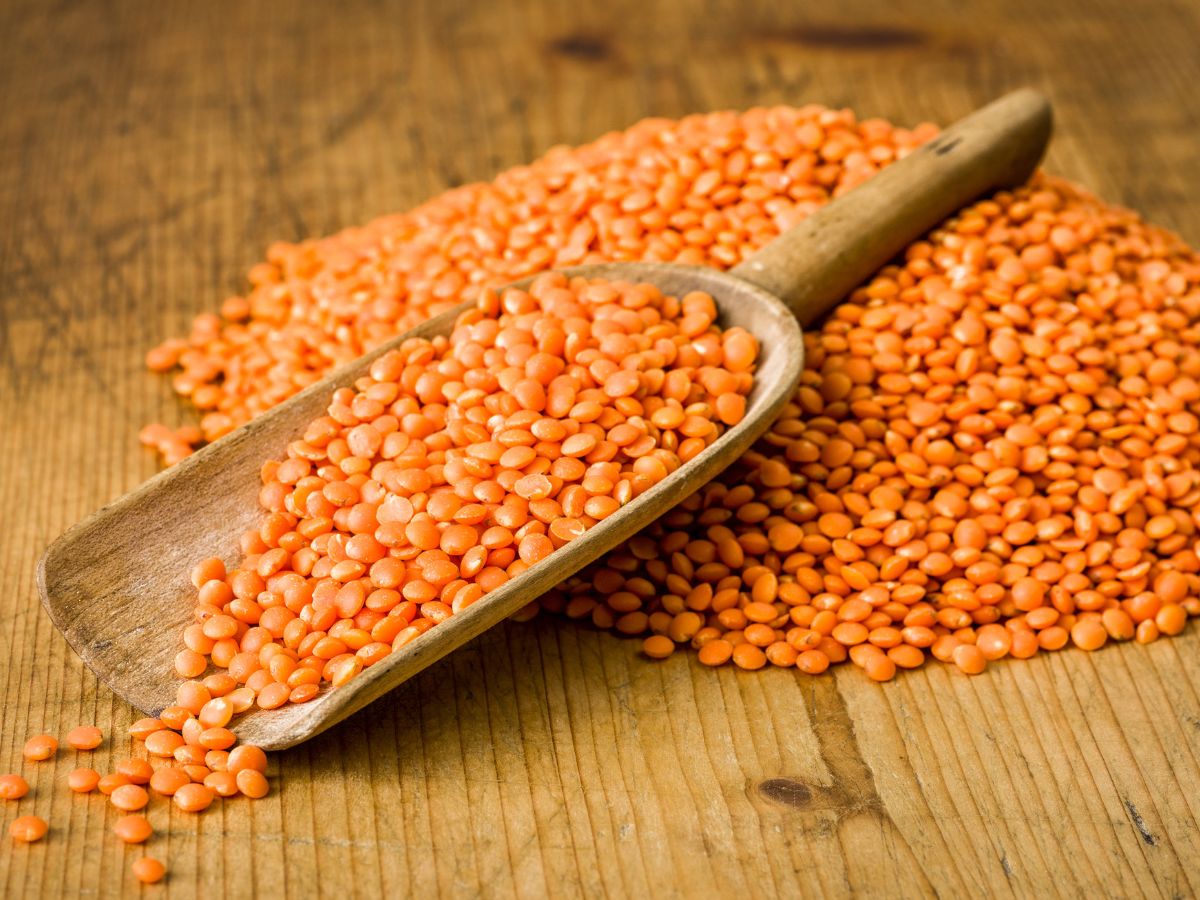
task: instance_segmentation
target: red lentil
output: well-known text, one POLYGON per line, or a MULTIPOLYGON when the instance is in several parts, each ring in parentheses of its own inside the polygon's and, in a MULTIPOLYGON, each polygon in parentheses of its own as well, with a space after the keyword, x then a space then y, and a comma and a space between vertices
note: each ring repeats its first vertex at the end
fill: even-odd
POLYGON ((16 800, 26 796, 29 792, 29 786, 26 780, 22 776, 15 774, 5 774, 0 777, 0 799, 9 800, 16 800))
POLYGON ((16 840, 27 843, 35 842, 43 838, 48 830, 48 824, 44 819, 33 815, 25 815, 17 818, 12 822, 9 829, 11 837, 16 840))
POLYGON ((212 789, 201 783, 190 783, 177 789, 173 796, 174 801, 179 808, 188 812, 200 812, 209 807, 214 799, 215 795, 212 789))
POLYGON ((130 735, 136 738, 144 740, 148 735, 160 730, 163 728, 163 724, 158 718, 143 718, 134 723, 128 730, 130 735))
POLYGON ((266 796, 269 791, 269 782, 261 772, 255 769, 246 768, 239 771, 235 776, 237 787, 242 794, 252 799, 259 799, 266 796))
POLYGON ((80 726, 69 731, 66 740, 69 747, 78 750, 92 750, 98 748, 103 741, 103 735, 100 729, 94 726, 80 726))
POLYGON ((225 768, 231 773, 236 774, 245 769, 252 769, 264 774, 267 767, 267 759, 264 751, 253 745, 243 744, 231 750, 228 754, 225 768))
POLYGON ((69 773, 67 780, 68 787, 73 791, 80 793, 89 793, 97 788, 100 781, 100 774, 92 768, 78 768, 69 773))
POLYGON ((100 778, 97 783, 100 792, 106 795, 110 795, 122 786, 132 784, 126 775, 118 773, 110 773, 100 778))
POLYGON ((157 859, 150 857, 143 857, 133 862, 131 870, 137 880, 146 884, 153 884, 162 880, 166 872, 165 866, 157 859))
POLYGON ((172 796, 184 785, 192 783, 190 777, 180 769, 170 766, 158 769, 154 772, 149 783, 151 789, 165 796, 172 796))
POLYGON ((130 758, 118 761, 115 767, 117 773, 124 775, 131 785, 144 785, 149 783, 154 771, 149 762, 139 758, 130 758))
POLYGON ((58 748, 58 742, 53 736, 42 734, 29 739, 24 746, 23 754, 26 759, 33 761, 45 761, 56 755, 58 748))
POLYGON ((203 785, 213 791, 216 796, 223 797, 231 797, 239 793, 235 775, 227 771, 213 771, 203 780, 203 785))
POLYGON ((134 811, 144 808, 149 800, 149 795, 144 788, 136 784, 125 784, 114 789, 109 797, 113 806, 126 811, 134 811))
POLYGON ((115 822, 113 828, 114 833, 125 843, 134 844, 143 843, 153 834, 153 830, 148 820, 143 815, 128 815, 122 817, 115 822))

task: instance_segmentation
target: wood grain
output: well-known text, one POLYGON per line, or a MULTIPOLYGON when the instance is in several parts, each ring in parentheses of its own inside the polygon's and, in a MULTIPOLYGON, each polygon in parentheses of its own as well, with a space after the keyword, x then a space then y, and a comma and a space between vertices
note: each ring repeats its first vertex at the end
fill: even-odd
MULTIPOLYGON (((141 372, 141 353, 235 290, 270 240, 327 233, 528 159, 556 142, 578 143, 641 117, 757 104, 823 102, 906 123, 957 117, 1007 88, 1032 83, 1053 98, 1059 129, 1047 166, 1200 242, 1196 155, 1199 9, 1183 2, 870 0, 806 6, 751 0, 616 3, 526 0, 512 4, 346 2, 319 16, 310 4, 131 2, 56 4, 11 0, 0 7, 6 50, 0 61, 0 503, 4 513, 0 605, 0 770, 23 770, 35 790, 2 817, 35 811, 51 821, 51 839, 30 848, 0 843, 0 896, 115 896, 133 891, 128 866, 139 854, 111 838, 112 808, 62 789, 75 755, 22 767, 19 748, 28 735, 91 721, 123 734, 133 711, 94 681, 37 606, 34 560, 70 524, 154 474, 154 461, 132 443, 144 420, 186 420, 165 384, 141 372)), ((273 758, 273 795, 190 817, 153 804, 154 852, 172 867, 163 897, 321 896, 350 884, 360 896, 844 896, 1195 896, 1200 888, 1200 640, 1194 630, 1176 640, 997 665, 975 680, 934 665, 879 688, 852 671, 810 680, 785 672, 711 672, 680 656, 652 666, 628 642, 549 619, 496 629, 325 736, 273 758)), ((92 756, 101 770, 131 745, 121 736, 92 756)))

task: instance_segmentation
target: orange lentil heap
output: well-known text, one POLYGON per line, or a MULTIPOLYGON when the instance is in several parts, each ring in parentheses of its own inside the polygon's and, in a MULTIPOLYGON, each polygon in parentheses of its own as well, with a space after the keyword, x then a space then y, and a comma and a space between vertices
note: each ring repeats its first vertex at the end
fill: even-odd
MULTIPOLYGON (((1200 426, 1193 410, 1200 395, 1200 257, 1166 233, 1055 178, 1039 175, 1027 187, 975 204, 911 247, 810 332, 803 383, 775 427, 732 469, 637 537, 532 606, 643 638, 645 654, 660 659, 690 645, 707 665, 794 666, 813 675, 848 658, 882 681, 933 656, 976 674, 992 659, 1178 633, 1200 609, 1196 536, 1200 426)), ((150 368, 174 372, 174 386, 203 412, 200 430, 149 427, 142 438, 172 461, 246 421, 372 346, 481 290, 549 268, 592 262, 651 259, 729 268, 823 204, 933 136, 931 125, 909 131, 811 105, 648 121, 579 149, 557 148, 532 165, 445 194, 414 210, 320 240, 275 245, 250 274, 252 291, 197 319, 189 339, 168 342, 148 355, 150 368)), ((248 652, 234 641, 222 645, 221 659, 248 652)), ((184 658, 181 671, 201 672, 204 659, 184 658)), ((270 698, 285 703, 288 676, 270 698)))
POLYGON ((289 446, 286 459, 265 464, 260 503, 270 513, 260 528, 243 536, 241 565, 228 573, 220 560, 204 560, 192 573, 200 598, 175 669, 186 678, 202 675, 211 661, 244 687, 232 692, 265 708, 312 699, 323 680, 338 686, 577 537, 695 456, 742 417, 757 352, 756 340, 742 328, 717 329, 714 299, 701 291, 669 298, 652 285, 594 281, 548 274, 537 277, 529 290, 485 291, 473 307, 459 316, 450 337, 410 340, 378 359, 354 386, 336 391, 326 412, 289 446))
POLYGON ((265 261, 250 270, 250 293, 225 300, 219 315, 199 315, 188 338, 168 341, 147 353, 147 365, 155 371, 171 372, 175 389, 202 410, 200 429, 148 426, 140 437, 174 463, 197 443, 223 435, 344 364, 433 315, 478 297, 484 286, 496 287, 550 269, 599 262, 649 260, 729 268, 839 193, 844 192, 937 133, 930 124, 909 132, 877 119, 859 122, 851 112, 812 105, 696 115, 677 121, 652 118, 578 148, 557 147, 532 164, 507 170, 490 183, 469 185, 447 192, 407 213, 387 216, 326 238, 272 245, 265 261))
POLYGON ((1200 257, 1169 235, 1058 180, 1039 176, 1029 186, 974 204, 906 251, 903 263, 886 267, 806 338, 807 368, 793 401, 773 427, 729 472, 541 602, 543 606, 629 634, 646 634, 645 653, 663 658, 679 643, 691 643, 704 663, 791 666, 814 674, 848 658, 877 681, 922 664, 928 653, 973 675, 1004 655, 1024 658, 1069 644, 1093 651, 1111 640, 1147 642, 1180 632, 1200 610, 1196 524, 1200 523, 1200 337, 1200 257))

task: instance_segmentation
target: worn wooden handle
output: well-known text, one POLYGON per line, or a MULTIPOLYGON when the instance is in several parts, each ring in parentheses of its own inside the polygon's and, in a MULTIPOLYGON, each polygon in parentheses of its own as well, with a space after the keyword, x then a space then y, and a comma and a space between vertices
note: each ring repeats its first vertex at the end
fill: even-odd
POLYGON ((1009 94, 966 117, 917 150, 825 206, 732 270, 733 274, 765 289, 783 300, 804 325, 815 321, 906 246, 957 210, 987 192, 1023 183, 1032 173, 1043 154, 1051 133, 1052 117, 1049 101, 1037 91, 1024 89, 1009 94))

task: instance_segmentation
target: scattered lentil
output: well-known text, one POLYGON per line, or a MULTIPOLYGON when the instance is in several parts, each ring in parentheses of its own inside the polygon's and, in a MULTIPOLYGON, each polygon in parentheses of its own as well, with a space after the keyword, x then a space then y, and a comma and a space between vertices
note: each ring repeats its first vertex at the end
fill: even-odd
POLYGON ((24 746, 23 753, 26 759, 33 761, 44 761, 50 759, 58 752, 58 742, 53 736, 42 734, 29 739, 24 746))
POLYGON ((144 808, 149 800, 149 795, 144 788, 136 784, 126 784, 117 787, 112 791, 110 798, 111 804, 119 809, 132 812, 144 808))
POLYGON ((89 768, 77 768, 68 775, 67 782, 70 789, 78 793, 90 793, 96 789, 101 779, 99 774, 96 770, 89 768))
POLYGON ((66 740, 69 747, 78 750, 93 750, 100 746, 103 740, 103 735, 100 729, 94 726, 80 726, 69 731, 66 740))
POLYGON ((48 823, 43 819, 34 815, 26 815, 16 818, 10 825, 10 836, 15 840, 27 843, 35 842, 43 838, 48 830, 48 823))
POLYGON ((17 774, 5 774, 0 777, 0 799, 9 800, 17 800, 25 796, 29 793, 29 786, 26 780, 21 776, 17 774))
POLYGON ((133 844, 144 843, 153 833, 153 829, 147 819, 142 815, 133 814, 121 817, 114 825, 113 829, 118 838, 126 843, 133 844))
POLYGON ((133 862, 131 870, 137 880, 146 884, 152 884, 161 881, 165 875, 166 869, 162 862, 152 857, 143 857, 133 862))

